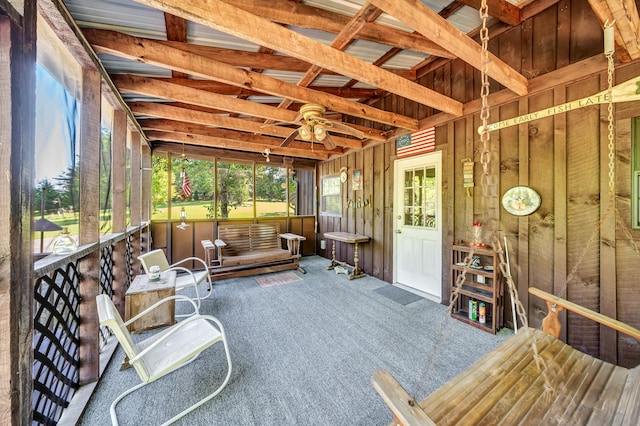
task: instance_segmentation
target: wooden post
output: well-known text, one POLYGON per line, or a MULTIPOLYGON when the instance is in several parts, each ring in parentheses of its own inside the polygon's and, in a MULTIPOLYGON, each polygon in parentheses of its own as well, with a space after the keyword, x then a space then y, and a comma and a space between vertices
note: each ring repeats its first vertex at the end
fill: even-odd
MULTIPOLYGON (((125 177, 126 163, 126 138, 127 130, 125 113, 121 110, 115 110, 113 119, 112 144, 113 156, 111 176, 113 187, 112 214, 112 225, 114 233, 124 233, 126 229, 126 181, 125 177)), ((113 289, 114 293, 113 298, 114 303, 121 315, 124 317, 125 307, 125 295, 128 281, 126 259, 126 245, 127 243, 126 238, 115 243, 113 255, 113 275, 113 289)))
POLYGON ((36 1, 26 0, 22 11, 15 10, 8 2, 0 2, 0 173, 3 183, 0 187, 0 287, 0 418, 3 424, 10 425, 31 424, 32 371, 33 367, 32 333, 33 327, 33 264, 31 242, 32 203, 34 160, 35 121, 36 1))
POLYGON ((132 226, 139 226, 141 219, 141 160, 140 133, 136 132, 131 132, 131 144, 130 193, 130 222, 132 226))
MULTIPOLYGON (((99 211, 100 207, 99 196, 99 184, 100 180, 98 163, 100 159, 101 115, 101 77, 98 71, 86 67, 83 71, 80 128, 80 178, 80 230, 79 241, 80 245, 99 242, 99 211)), ((80 374, 79 381, 81 385, 96 381, 99 377, 99 323, 96 306, 96 297, 99 293, 100 251, 96 249, 79 261, 79 268, 81 272, 80 289, 80 374)))
MULTIPOLYGON (((141 221, 149 223, 151 219, 152 212, 151 203, 152 179, 152 164, 151 151, 149 147, 145 142, 141 141, 141 221)), ((151 250, 151 228, 150 225, 141 230, 141 252, 147 252, 151 250)))
POLYGON ((126 178, 125 174, 126 166, 126 139, 127 133, 126 116, 123 110, 114 110, 112 136, 112 148, 113 152, 112 171, 113 198, 112 219, 113 232, 117 233, 126 231, 126 178))
MULTIPOLYGON (((152 213, 151 208, 152 175, 152 156, 151 151, 147 144, 143 142, 141 145, 141 168, 142 166, 141 175, 141 221, 150 221, 152 213)), ((148 249, 150 249, 149 245, 148 249)))
MULTIPOLYGON (((140 143, 141 137, 139 132, 131 132, 130 145, 131 150, 130 163, 130 226, 139 226, 141 214, 141 158, 140 143)), ((133 262, 132 273, 134 276, 140 274, 140 263, 136 260, 141 251, 140 247, 142 242, 142 232, 138 231, 133 234, 132 253, 133 262)))

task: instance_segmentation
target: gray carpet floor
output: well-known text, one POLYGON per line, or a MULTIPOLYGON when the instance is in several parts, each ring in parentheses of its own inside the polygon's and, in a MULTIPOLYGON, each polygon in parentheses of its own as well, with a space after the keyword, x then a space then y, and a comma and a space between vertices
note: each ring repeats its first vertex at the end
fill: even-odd
MULTIPOLYGON (((176 423, 183 425, 384 425, 392 420, 391 412, 371 386, 371 376, 377 369, 388 369, 413 397, 422 398, 465 369, 512 334, 511 330, 503 330, 495 336, 449 318, 445 306, 424 299, 403 305, 375 291, 389 284, 371 277, 349 281, 347 277, 326 270, 329 260, 315 256, 302 259, 301 264, 307 272, 301 281, 262 289, 252 277, 225 280, 215 283, 212 297, 203 302, 201 312, 213 315, 221 320, 227 332, 234 369, 230 381, 220 395, 176 423)), ((221 382, 226 374, 223 347, 217 343, 190 365, 131 394, 118 404, 117 411, 120 425, 149 425, 161 423, 204 396, 221 382)), ((88 405, 79 425, 109 425, 109 404, 123 391, 140 382, 134 369, 119 371, 124 355, 118 348, 88 405)), ((146 332, 136 338, 149 337, 146 332)))

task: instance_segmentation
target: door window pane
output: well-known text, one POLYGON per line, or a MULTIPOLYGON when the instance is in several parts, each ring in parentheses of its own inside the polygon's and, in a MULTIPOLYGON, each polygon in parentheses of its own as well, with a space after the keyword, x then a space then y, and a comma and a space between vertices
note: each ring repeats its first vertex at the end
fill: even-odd
POLYGON ((409 171, 405 171, 404 178, 405 187, 404 192, 404 225, 421 227, 434 228, 436 221, 437 200, 435 167, 420 167, 409 171))

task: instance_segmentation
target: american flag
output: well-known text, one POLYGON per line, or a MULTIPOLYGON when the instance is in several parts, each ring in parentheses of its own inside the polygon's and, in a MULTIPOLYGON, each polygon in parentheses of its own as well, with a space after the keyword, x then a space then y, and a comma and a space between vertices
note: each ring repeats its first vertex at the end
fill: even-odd
POLYGON ((405 135, 398 137, 396 143, 397 152, 397 157, 401 158, 428 152, 435 150, 435 127, 432 126, 407 135, 405 135))
POLYGON ((185 198, 191 196, 193 192, 192 193, 191 185, 191 181, 187 174, 185 169, 183 168, 181 173, 182 181, 182 193, 185 198))

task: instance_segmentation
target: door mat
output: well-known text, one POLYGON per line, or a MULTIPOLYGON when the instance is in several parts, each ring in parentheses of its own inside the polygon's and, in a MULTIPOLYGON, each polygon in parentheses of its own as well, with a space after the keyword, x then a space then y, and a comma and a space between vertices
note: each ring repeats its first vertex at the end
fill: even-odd
POLYGON ((392 300, 393 301, 402 305, 406 305, 423 299, 422 297, 417 295, 413 293, 392 285, 385 285, 375 289, 373 291, 392 300))
POLYGON ((275 286, 283 284, 294 283, 292 282, 302 281, 302 278, 301 278, 293 272, 283 272, 285 273, 271 274, 260 276, 255 278, 256 282, 263 288, 275 286))

